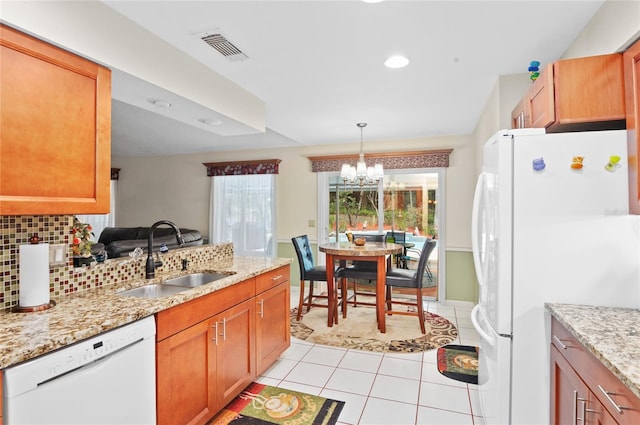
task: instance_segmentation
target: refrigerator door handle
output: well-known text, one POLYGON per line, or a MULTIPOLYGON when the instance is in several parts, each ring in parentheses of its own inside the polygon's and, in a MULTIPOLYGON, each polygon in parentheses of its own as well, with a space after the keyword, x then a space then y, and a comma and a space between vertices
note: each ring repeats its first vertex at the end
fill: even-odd
POLYGON ((478 315, 482 314, 480 310, 480 304, 478 304, 471 310, 471 320, 474 327, 478 333, 481 338, 485 341, 491 346, 495 346, 496 342, 495 338, 494 338, 488 333, 483 329, 478 318, 478 315))
POLYGON ((485 177, 483 172, 478 177, 473 200, 472 211, 472 227, 471 231, 472 247, 473 260, 478 283, 481 288, 484 284, 484 275, 480 255, 480 244, 478 232, 480 225, 479 221, 480 219, 480 211, 479 211, 482 200, 481 198, 485 183, 485 177))

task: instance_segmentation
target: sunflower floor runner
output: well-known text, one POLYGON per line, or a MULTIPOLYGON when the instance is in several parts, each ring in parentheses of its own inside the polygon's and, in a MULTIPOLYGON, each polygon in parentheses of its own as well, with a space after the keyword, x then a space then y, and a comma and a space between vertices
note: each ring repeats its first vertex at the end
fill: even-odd
POLYGON ((341 401, 334 400, 290 390, 270 386, 254 382, 220 412, 208 425, 254 425, 277 424, 316 425, 335 425, 345 403, 341 401))
POLYGON ((437 357, 437 366, 440 373, 448 378, 463 382, 474 384, 478 384, 478 347, 462 345, 451 345, 453 344, 438 348, 437 357))

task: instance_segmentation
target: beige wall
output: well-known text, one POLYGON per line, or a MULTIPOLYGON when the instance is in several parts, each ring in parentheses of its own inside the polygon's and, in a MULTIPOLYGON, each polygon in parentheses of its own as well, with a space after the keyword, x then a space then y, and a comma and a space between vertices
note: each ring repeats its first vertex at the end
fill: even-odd
POLYGON ((602 6, 563 55, 562 59, 566 59, 606 54, 625 50, 634 41, 640 37, 640 1, 618 0, 608 0, 602 6))

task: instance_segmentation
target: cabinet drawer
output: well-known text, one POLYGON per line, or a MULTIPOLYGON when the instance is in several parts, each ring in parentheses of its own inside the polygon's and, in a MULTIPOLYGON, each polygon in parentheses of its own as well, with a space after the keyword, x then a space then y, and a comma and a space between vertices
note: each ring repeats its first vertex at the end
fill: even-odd
POLYGON ((160 341, 184 329, 209 318, 229 308, 255 296, 255 277, 195 299, 160 312, 156 314, 157 331, 156 340, 160 341))
POLYGON ((576 366, 576 362, 580 362, 583 359, 587 358, 586 348, 572 335, 569 332, 563 325, 554 318, 552 321, 551 343, 556 347, 562 356, 566 358, 575 368, 576 366))
POLYGON ((559 322, 554 317, 552 324, 551 342, 568 361, 604 407, 619 424, 636 425, 640 423, 640 401, 623 382, 619 379, 599 360, 591 353, 559 322))
POLYGON ((256 293, 260 293, 265 291, 281 283, 289 280, 290 274, 290 267, 291 266, 287 265, 263 274, 256 277, 256 293))

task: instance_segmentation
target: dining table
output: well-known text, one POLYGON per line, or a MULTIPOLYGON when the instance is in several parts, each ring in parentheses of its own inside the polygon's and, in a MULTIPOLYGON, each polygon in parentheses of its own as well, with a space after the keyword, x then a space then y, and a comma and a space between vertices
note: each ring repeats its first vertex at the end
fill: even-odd
POLYGON ((319 251, 325 253, 326 257, 328 304, 328 327, 332 327, 334 323, 335 310, 337 305, 334 276, 335 278, 335 262, 339 261, 343 267, 347 261, 369 261, 377 263, 376 296, 376 315, 378 328, 381 333, 386 333, 385 313, 384 300, 385 302, 386 274, 387 267, 390 266, 386 260, 388 256, 402 253, 404 249, 404 245, 388 242, 367 242, 362 247, 350 242, 343 242, 322 244, 318 246, 319 251))

